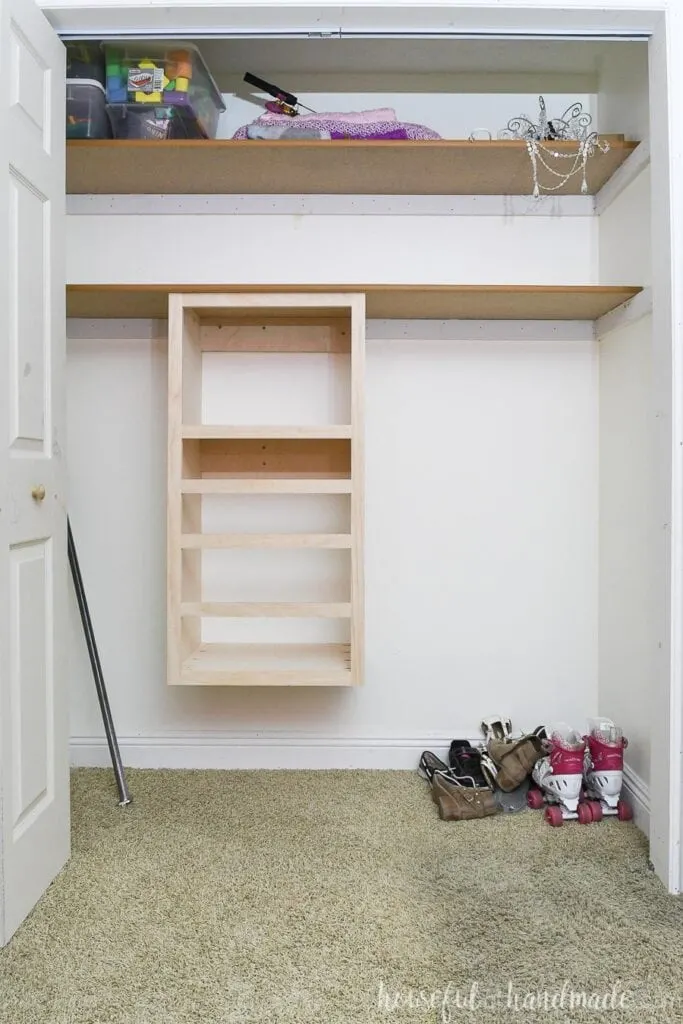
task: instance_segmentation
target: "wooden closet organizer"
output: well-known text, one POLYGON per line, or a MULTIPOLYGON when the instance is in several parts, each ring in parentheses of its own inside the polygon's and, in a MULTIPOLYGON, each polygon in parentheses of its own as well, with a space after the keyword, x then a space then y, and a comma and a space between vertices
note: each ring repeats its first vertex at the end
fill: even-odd
POLYGON ((358 294, 225 294, 171 294, 169 298, 168 496, 168 683, 173 684, 349 686, 363 682, 363 388, 365 297, 358 294), (265 357, 286 353, 295 362, 297 354, 319 354, 323 360, 332 358, 348 379, 342 382, 344 413, 342 422, 287 424, 230 422, 230 407, 224 409, 220 422, 206 422, 207 353, 223 353, 239 371, 235 357, 258 353, 265 357), (281 549, 295 549, 304 558, 317 551, 339 551, 345 561, 344 579, 333 583, 344 588, 334 600, 286 601, 221 599, 207 590, 206 560, 213 554, 238 549, 253 552, 260 558, 260 585, 270 582, 263 559, 281 549), (346 504, 335 513, 345 520, 341 532, 209 532, 204 529, 205 501, 215 499, 228 504, 238 496, 298 495, 326 495, 346 504), (216 619, 230 625, 244 618, 277 621, 280 635, 283 619, 335 620, 343 639, 338 642, 215 642, 216 619))

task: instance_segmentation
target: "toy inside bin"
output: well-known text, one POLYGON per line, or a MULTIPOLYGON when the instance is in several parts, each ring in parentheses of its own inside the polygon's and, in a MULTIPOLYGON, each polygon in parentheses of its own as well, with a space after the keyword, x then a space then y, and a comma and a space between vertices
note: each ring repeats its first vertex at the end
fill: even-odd
POLYGON ((194 137, 215 138, 220 113, 226 109, 221 95, 197 47, 190 44, 167 44, 149 41, 125 41, 105 45, 107 103, 110 107, 173 108, 184 122, 194 122, 196 126, 194 137))
POLYGON ((75 79, 66 81, 66 139, 104 139, 111 138, 112 132, 106 105, 105 90, 97 80, 75 79))
POLYGON ((128 140, 139 139, 151 140, 172 139, 200 139, 204 137, 193 117, 184 117, 181 108, 170 106, 165 107, 131 104, 107 105, 107 110, 115 138, 128 140))

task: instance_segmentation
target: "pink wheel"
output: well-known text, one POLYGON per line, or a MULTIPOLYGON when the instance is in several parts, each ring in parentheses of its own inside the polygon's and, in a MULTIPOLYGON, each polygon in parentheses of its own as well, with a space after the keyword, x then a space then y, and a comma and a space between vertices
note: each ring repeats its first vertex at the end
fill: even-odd
POLYGON ((599 822, 603 820, 603 811, 602 806, 600 802, 596 800, 592 800, 589 804, 591 810, 592 818, 593 822, 599 822))
POLYGON ((544 816, 547 823, 553 827, 560 827, 563 823, 562 813, 559 807, 555 805, 551 805, 546 808, 544 816))
POLYGON ((589 824, 593 821, 593 817, 590 802, 586 802, 582 803, 579 803, 577 810, 577 815, 579 824, 585 825, 589 824))
POLYGON ((617 807, 617 816, 619 821, 630 821, 633 817, 633 811, 631 806, 625 800, 619 800, 617 807))
POLYGON ((537 810, 542 809, 544 801, 542 792, 537 788, 530 788, 527 794, 527 805, 530 809, 537 810))

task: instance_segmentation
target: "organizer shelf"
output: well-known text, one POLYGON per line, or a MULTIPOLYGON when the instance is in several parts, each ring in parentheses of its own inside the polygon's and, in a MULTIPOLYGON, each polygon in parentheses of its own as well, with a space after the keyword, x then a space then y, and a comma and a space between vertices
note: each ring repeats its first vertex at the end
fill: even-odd
MULTIPOLYGON (((534 186, 526 142, 515 140, 471 141, 463 140, 373 141, 319 140, 239 141, 203 140, 100 140, 70 141, 67 146, 67 192, 75 194, 297 194, 434 195, 530 195, 534 186)), ((610 147, 607 153, 596 151, 587 162, 588 193, 596 194, 639 144, 619 136, 607 136, 610 147)), ((555 193, 580 195, 581 182, 578 174, 555 193)), ((552 149, 575 154, 576 143, 554 140, 552 149)))
MULTIPOLYGON (((363 295, 336 293, 241 293, 169 295, 168 491, 168 680, 169 684, 349 686, 363 682, 363 390, 365 304, 363 295), (236 409, 240 419, 261 401, 256 360, 286 359, 296 375, 298 355, 301 367, 322 367, 321 389, 331 400, 330 420, 343 417, 343 422, 304 422, 320 413, 320 404, 304 409, 303 424, 218 423, 206 395, 211 375, 231 374, 238 382, 232 400, 219 405, 227 420, 236 409), (254 588, 272 586, 278 570, 268 563, 279 551, 292 560, 319 556, 340 559, 315 580, 309 571, 303 573, 304 585, 336 590, 334 595, 318 593, 302 600, 301 594, 253 597, 254 588), (294 516, 299 516, 298 502, 322 501, 341 502, 333 511, 337 529, 261 529, 263 505, 292 494, 294 516), (247 509, 247 529, 208 529, 205 502, 218 503, 218 513, 230 516, 237 501, 254 502, 247 509), (221 576, 205 559, 236 552, 243 561, 228 581, 231 592, 226 598, 214 593, 221 576), (295 620, 326 621, 336 638, 299 642, 295 620), (258 641, 243 643, 239 621, 260 619, 258 641), (241 394, 243 380, 256 386, 253 403, 241 394), (231 640, 216 639, 216 629, 233 627, 231 640), (242 551, 257 558, 255 570, 244 562, 242 551), (243 584, 247 591, 243 600, 232 591, 243 584), (275 626, 273 641, 264 639, 272 622, 275 626), (292 628, 292 640, 283 640, 283 631, 292 628)), ((306 395, 308 377, 298 393, 306 395)), ((287 586, 286 576, 276 586, 287 586)))
POLYGON ((357 293, 365 296, 367 317, 381 319, 508 319, 595 320, 642 292, 641 286, 611 285, 399 285, 392 284, 278 285, 231 286, 210 284, 176 284, 77 284, 67 286, 67 316, 83 318, 166 318, 169 293, 225 293, 240 292, 259 297, 272 292, 291 294, 303 292, 314 294, 331 292, 357 293))

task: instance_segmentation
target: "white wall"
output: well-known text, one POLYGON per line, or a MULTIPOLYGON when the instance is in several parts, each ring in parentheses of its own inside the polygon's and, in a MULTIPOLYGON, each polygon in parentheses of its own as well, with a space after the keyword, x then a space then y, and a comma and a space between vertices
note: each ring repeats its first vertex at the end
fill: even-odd
MULTIPOLYGON (((339 91, 324 88, 327 76, 307 76, 309 87, 305 90, 296 82, 299 77, 285 74, 275 78, 276 84, 295 92, 303 104, 318 112, 339 112, 365 110, 388 107, 394 109, 399 120, 424 125, 447 139, 467 139, 474 129, 487 129, 494 139, 511 119, 523 115, 537 122, 539 114, 538 93, 515 90, 503 95, 490 92, 458 92, 457 80, 453 82, 452 91, 437 92, 433 84, 431 91, 411 91, 404 76, 401 92, 391 89, 379 75, 374 86, 369 86, 372 76, 367 75, 354 87, 353 76, 346 76, 346 81, 339 91)), ((255 102, 256 93, 247 86, 242 88, 236 81, 233 93, 225 94, 226 112, 220 116, 218 138, 230 138, 238 128, 252 121, 264 112, 263 102, 255 102)), ((549 117, 559 117, 577 100, 596 119, 596 97, 585 93, 555 93, 554 76, 548 74, 543 89, 549 117)))
POLYGON ((629 139, 641 141, 649 138, 649 87, 648 46, 646 42, 622 44, 605 48, 599 63, 600 73, 600 85, 597 100, 597 122, 601 131, 608 133, 622 133, 629 139))
POLYGON ((626 761, 646 784, 650 777, 650 695, 655 673, 656 624, 654 620, 655 559, 653 436, 654 414, 652 392, 652 321, 648 316, 603 338, 599 347, 600 409, 600 513, 599 712, 618 721, 630 741, 626 761))
POLYGON ((544 208, 548 215, 520 216, 383 216, 243 215, 144 215, 144 197, 140 197, 139 215, 70 215, 67 219, 67 282, 72 284, 123 283, 323 283, 598 284, 598 239, 596 218, 554 216, 553 199, 544 208))
POLYGON ((637 284, 648 287, 652 280, 651 257, 651 227, 650 206, 651 174, 647 166, 634 180, 609 206, 598 219, 599 279, 602 284, 637 284))
MULTIPOLYGON (((620 723, 629 741, 626 757, 636 808, 649 811, 651 703, 657 676, 656 657, 662 628, 656 612, 661 584, 656 577, 658 541, 656 526, 655 401, 652 315, 618 327, 602 338, 599 347, 600 460, 599 625, 599 712, 620 723), (640 792, 648 794, 639 802, 640 792)), ((651 282, 650 169, 646 168, 599 217, 599 264, 603 283, 651 282)), ((647 827, 645 814, 640 823, 647 827)))
MULTIPOLYGON (((168 688, 165 683, 165 338, 151 337, 149 323, 70 321, 69 390, 70 511, 114 713, 128 762, 151 764, 412 766, 422 744, 459 734, 476 735, 481 716, 504 711, 521 728, 555 717, 582 724, 597 708, 597 393, 595 344, 586 325, 369 322, 367 383, 367 680, 361 690, 168 688)), ((71 613, 72 730, 77 761, 106 763, 98 711, 74 602, 71 613)))

